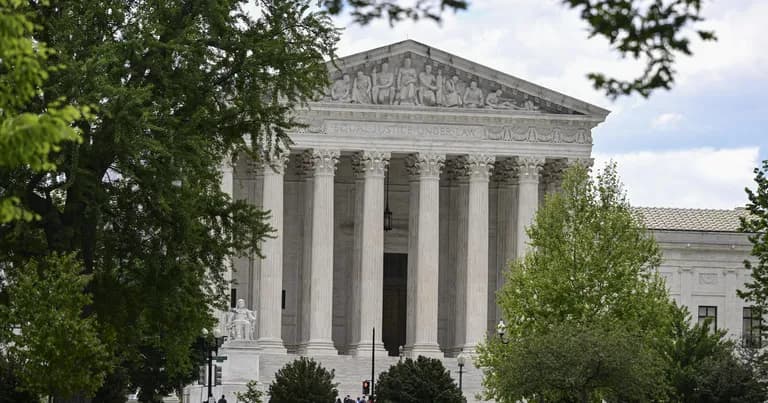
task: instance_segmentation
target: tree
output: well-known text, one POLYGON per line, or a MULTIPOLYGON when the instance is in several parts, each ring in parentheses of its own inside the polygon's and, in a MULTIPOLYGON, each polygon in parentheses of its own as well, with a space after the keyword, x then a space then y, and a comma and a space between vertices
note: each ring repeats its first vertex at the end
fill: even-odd
POLYGON ((0 305, 0 323, 14 325, 16 328, 5 325, 0 330, 0 339, 6 341, 5 352, 13 362, 20 363, 17 373, 23 389, 35 394, 71 396, 83 391, 93 393, 98 389, 111 363, 105 346, 98 338, 96 317, 81 318, 82 308, 90 302, 90 296, 81 292, 88 281, 88 277, 80 275, 81 265, 74 255, 61 255, 53 254, 40 260, 30 260, 17 270, 9 271, 7 278, 8 286, 8 305, 0 305))
POLYGON ((675 308, 671 330, 671 341, 665 350, 669 383, 671 388, 671 399, 680 402, 726 402, 730 401, 747 402, 764 402, 768 396, 765 388, 755 370, 736 354, 734 343, 726 338, 724 330, 712 332, 710 326, 696 323, 691 326, 691 317, 685 307, 675 308))
POLYGON ((659 355, 643 340, 621 329, 613 329, 596 326, 556 325, 546 334, 527 334, 518 339, 507 348, 504 362, 494 368, 498 377, 505 380, 503 384, 499 384, 496 394, 505 398, 497 400, 507 402, 515 401, 514 396, 522 396, 556 402, 631 401, 652 401, 664 397, 665 385, 663 375, 664 364, 659 355))
POLYGON ((337 388, 338 384, 333 382, 334 376, 334 370, 329 371, 312 359, 306 357, 302 357, 287 364, 277 372, 274 380, 270 385, 268 391, 270 402, 279 403, 287 402, 308 403, 332 403, 338 394, 337 388))
MULTIPOLYGON (((225 257, 258 251, 258 245, 269 233, 265 214, 242 202, 233 201, 220 190, 219 165, 234 152, 248 153, 255 159, 284 150, 288 140, 284 132, 294 124, 289 111, 327 84, 326 56, 331 54, 338 36, 326 13, 311 10, 308 1, 266 0, 259 2, 264 12, 256 18, 243 13, 240 1, 193 2, 184 0, 124 2, 89 0, 26 4, 26 16, 40 27, 30 38, 58 50, 46 60, 47 66, 67 65, 72 68, 53 70, 37 92, 73 105, 98 105, 98 114, 89 120, 75 123, 84 141, 60 144, 60 149, 44 154, 59 162, 40 171, 0 166, 0 180, 6 193, 17 195, 22 207, 41 217, 35 221, 16 221, 0 226, 0 259, 7 277, 53 254, 76 256, 86 282, 73 291, 89 302, 79 312, 92 321, 99 337, 91 340, 94 351, 106 351, 109 357, 84 356, 78 368, 88 372, 103 368, 102 363, 115 364, 112 372, 126 370, 131 387, 141 389, 141 401, 156 401, 188 378, 193 363, 189 350, 202 329, 213 327, 212 308, 225 305, 229 286, 223 279, 225 257), (250 148, 242 134, 249 133, 250 148)), ((32 102, 25 108, 37 116, 47 109, 44 102, 32 102)), ((54 277, 61 268, 39 265, 40 277, 54 277)), ((69 340, 68 333, 62 331, 50 345, 61 345, 69 340)), ((93 393, 88 384, 71 383, 85 396, 93 393)), ((96 383, 105 378, 103 374, 88 378, 96 383)), ((44 329, 44 321, 33 325, 34 329, 44 329)))
POLYGON ((437 402, 446 403, 461 402, 465 401, 457 385, 451 377, 449 371, 445 368, 440 360, 426 357, 420 356, 415 360, 407 359, 392 366, 386 371, 380 374, 375 389, 377 401, 386 402, 411 403, 437 402))
MULTIPOLYGON (((13 170, 26 169, 35 172, 47 171, 55 166, 50 154, 59 150, 61 142, 79 141, 78 131, 70 124, 88 112, 88 108, 77 108, 54 99, 47 102, 43 111, 36 113, 25 111, 31 102, 45 103, 45 98, 41 99, 39 91, 51 71, 63 66, 46 66, 47 59, 55 52, 45 44, 34 40, 33 36, 39 28, 29 17, 29 8, 27 2, 10 0, 0 0, 0 168, 13 170)), ((4 183, 0 188, 0 223, 18 219, 31 219, 36 216, 20 206, 19 195, 15 194, 4 183)))
POLYGON ((758 314, 768 311, 768 160, 763 161, 762 169, 754 168, 756 186, 755 190, 745 188, 749 202, 746 206, 747 215, 742 216, 740 230, 749 234, 748 238, 752 245, 751 255, 754 261, 748 259, 744 261, 745 268, 751 272, 751 281, 745 285, 745 289, 738 292, 739 296, 749 302, 753 303, 754 308, 758 314))
POLYGON ((656 243, 631 211, 616 173, 615 164, 609 164, 592 179, 584 166, 576 165, 565 172, 561 192, 548 196, 529 229, 530 251, 521 259, 513 263, 506 274, 507 280, 498 295, 498 301, 508 325, 506 335, 510 342, 506 345, 494 338, 480 348, 479 364, 487 369, 484 381, 489 396, 500 401, 512 401, 529 397, 508 385, 510 376, 504 372, 508 362, 519 362, 521 353, 512 347, 528 337, 556 337, 556 331, 564 326, 601 332, 614 331, 632 339, 646 351, 655 351, 667 336, 671 317, 671 304, 665 287, 656 270, 660 262, 660 252, 656 243))
POLYGON ((258 389, 258 385, 257 381, 249 381, 246 385, 246 391, 236 393, 237 401, 244 403, 262 403, 262 399, 263 393, 258 389))

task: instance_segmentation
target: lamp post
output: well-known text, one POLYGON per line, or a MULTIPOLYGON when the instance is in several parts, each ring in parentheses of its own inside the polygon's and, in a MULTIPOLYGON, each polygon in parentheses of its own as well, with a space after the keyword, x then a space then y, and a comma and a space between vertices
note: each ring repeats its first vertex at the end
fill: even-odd
POLYGON ((463 381, 463 369, 466 362, 466 357, 464 353, 462 352, 463 353, 459 353, 457 357, 457 361, 459 369, 458 374, 459 372, 459 388, 461 393, 463 394, 463 389, 462 385, 463 381))
POLYGON ((223 344, 226 338, 226 337, 222 335, 220 330, 217 327, 213 332, 212 337, 209 337, 209 333, 207 329, 203 329, 202 333, 203 345, 207 360, 208 373, 207 375, 208 393, 207 402, 213 402, 213 388, 213 366, 214 354, 218 357, 218 350, 223 344))
POLYGON ((496 328, 497 333, 502 344, 508 344, 509 340, 505 337, 506 335, 506 329, 507 329, 506 325, 503 320, 500 320, 497 325, 496 328))

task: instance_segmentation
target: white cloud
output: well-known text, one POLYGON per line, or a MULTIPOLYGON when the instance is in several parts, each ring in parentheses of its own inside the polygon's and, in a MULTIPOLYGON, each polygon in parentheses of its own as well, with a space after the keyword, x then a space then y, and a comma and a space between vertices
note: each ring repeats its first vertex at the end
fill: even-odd
POLYGON ((646 151, 621 154, 595 154, 595 168, 602 168, 609 159, 616 161, 620 176, 625 186, 631 204, 635 206, 732 209, 747 203, 744 187, 753 187, 753 168, 758 166, 758 147, 722 149, 702 148, 671 151, 646 151))
POLYGON ((683 115, 679 113, 673 112, 668 112, 657 115, 651 122, 651 128, 658 130, 667 130, 677 128, 679 124, 683 119, 683 115))

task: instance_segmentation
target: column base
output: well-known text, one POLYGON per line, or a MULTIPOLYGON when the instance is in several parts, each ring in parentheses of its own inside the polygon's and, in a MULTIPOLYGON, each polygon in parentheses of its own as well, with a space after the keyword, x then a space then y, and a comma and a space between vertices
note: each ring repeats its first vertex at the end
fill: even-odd
POLYGON ((445 355, 437 344, 418 344, 411 346, 405 346, 404 351, 405 355, 410 358, 415 359, 419 356, 423 356, 431 358, 444 358, 445 355))
POLYGON ((476 353, 477 344, 468 344, 470 343, 459 346, 456 346, 451 349, 450 356, 452 357, 456 357, 461 353, 473 355, 476 353))
POLYGON ((298 349, 297 353, 300 355, 313 356, 320 356, 339 355, 336 349, 334 346, 332 341, 328 340, 313 340, 301 344, 298 349))
POLYGON ((266 337, 258 339, 258 342, 264 353, 269 354, 287 354, 287 350, 284 346, 283 342, 281 338, 275 338, 266 337))
MULTIPOLYGON (((368 341, 363 341, 357 344, 349 345, 348 355, 363 357, 370 357, 372 348, 370 340, 368 341)), ((374 355, 378 357, 388 356, 388 352, 381 341, 377 341, 375 346, 375 350, 374 355)))

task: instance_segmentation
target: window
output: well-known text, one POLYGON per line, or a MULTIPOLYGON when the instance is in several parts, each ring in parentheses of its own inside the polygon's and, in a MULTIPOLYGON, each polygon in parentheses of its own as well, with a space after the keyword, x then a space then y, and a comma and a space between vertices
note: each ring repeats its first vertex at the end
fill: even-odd
POLYGON ((711 331, 714 332, 717 328, 717 306, 698 306, 698 324, 704 325, 709 319, 709 326, 711 331))
POLYGON ((743 324, 742 335, 744 344, 746 347, 759 348, 761 347, 761 316, 755 308, 751 307, 743 307, 743 324))

